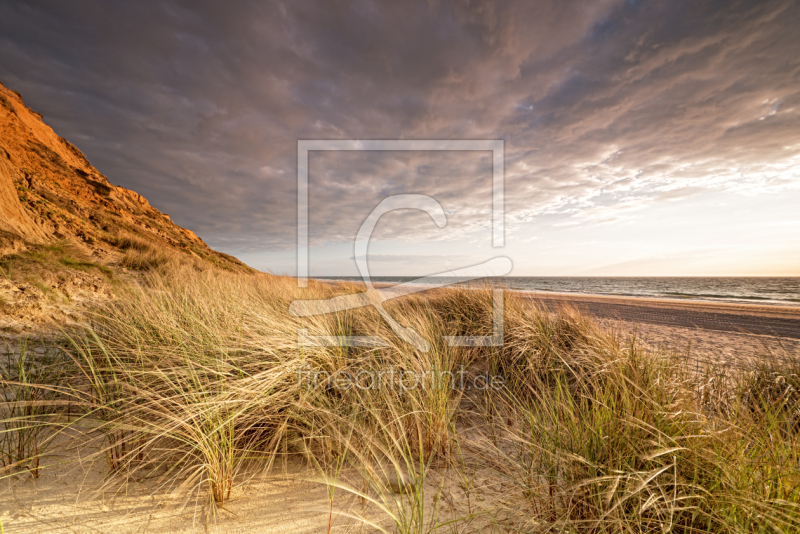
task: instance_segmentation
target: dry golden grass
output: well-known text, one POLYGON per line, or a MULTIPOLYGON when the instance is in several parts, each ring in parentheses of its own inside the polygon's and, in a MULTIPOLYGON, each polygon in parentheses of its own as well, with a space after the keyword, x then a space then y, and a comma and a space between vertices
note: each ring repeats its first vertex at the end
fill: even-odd
POLYGON ((16 363, 17 372, 2 377, 7 396, 26 394, 15 407, 36 406, 25 415, 3 409, 4 435, 29 444, 28 456, 18 452, 8 473, 30 470, 53 433, 73 426, 106 459, 112 478, 154 476, 204 494, 223 506, 233 487, 285 455, 302 455, 330 488, 331 512, 337 492, 357 493, 401 532, 488 530, 526 532, 796 532, 800 530, 800 436, 797 361, 773 359, 752 370, 735 374, 676 354, 647 352, 636 340, 602 329, 583 315, 567 310, 553 315, 510 293, 505 296, 505 344, 501 347, 448 347, 441 335, 486 335, 492 330, 491 288, 451 289, 394 301, 386 307, 401 325, 414 327, 432 346, 426 354, 397 338, 374 310, 367 308, 308 318, 292 317, 287 311, 293 299, 320 299, 358 290, 356 286, 319 284, 300 291, 292 278, 227 273, 168 262, 151 269, 143 285, 123 287, 116 302, 95 312, 92 327, 70 333, 56 364, 62 370, 57 381, 41 370, 25 376, 31 360, 16 363), (381 335, 389 347, 305 346, 297 342, 300 327, 313 336, 381 335), (438 508, 443 486, 449 477, 463 489, 467 503, 444 519, 438 508), (505 499, 486 499, 476 474, 511 486, 505 499), (464 388, 486 374, 500 378, 501 388, 464 388), (23 401, 35 393, 50 401, 33 405, 23 401), (341 479, 343 471, 359 474, 347 484, 341 479), (79 417, 63 418, 64 404, 79 417), (386 379, 390 370, 406 382, 386 379))

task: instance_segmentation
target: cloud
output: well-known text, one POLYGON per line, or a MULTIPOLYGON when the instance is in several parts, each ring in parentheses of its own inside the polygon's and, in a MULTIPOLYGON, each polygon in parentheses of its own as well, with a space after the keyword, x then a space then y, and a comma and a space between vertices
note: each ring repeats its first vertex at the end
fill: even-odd
MULTIPOLYGON (((137 190, 181 225, 192 228, 213 246, 231 252, 292 248, 295 244, 297 139, 504 139, 506 148, 506 206, 509 231, 529 235, 540 216, 561 216, 561 224, 614 222, 639 206, 678 201, 708 191, 759 191, 796 186, 800 178, 800 90, 797 28, 800 24, 800 5, 790 0, 716 2, 560 1, 533 2, 437 2, 410 4, 351 1, 317 3, 241 2, 236 9, 214 2, 3 3, 0 7, 0 76, 65 137, 77 144, 112 182, 137 190)), ((389 214, 376 230, 376 238, 402 240, 468 240, 490 235, 490 162, 486 155, 313 153, 311 160, 311 238, 317 244, 351 240, 364 217, 385 195, 416 191, 436 197, 449 213, 447 231, 440 231, 424 213, 389 214)))

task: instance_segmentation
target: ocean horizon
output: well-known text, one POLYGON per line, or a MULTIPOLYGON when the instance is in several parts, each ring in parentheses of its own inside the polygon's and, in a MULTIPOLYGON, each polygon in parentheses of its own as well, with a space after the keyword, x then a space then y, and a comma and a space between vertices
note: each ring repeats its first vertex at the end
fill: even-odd
MULTIPOLYGON (((491 278, 491 282, 513 290, 635 297, 648 297, 719 302, 744 302, 775 305, 800 306, 800 277, 591 277, 504 276, 491 278)), ((412 282, 423 277, 403 276, 375 276, 370 278, 374 282, 395 284, 412 282)), ((361 276, 315 276, 321 280, 361 282, 361 276)), ((446 281, 449 285, 458 284, 460 280, 450 277, 436 277, 437 282, 446 281)), ((486 278, 470 284, 483 283, 490 279, 486 278)))

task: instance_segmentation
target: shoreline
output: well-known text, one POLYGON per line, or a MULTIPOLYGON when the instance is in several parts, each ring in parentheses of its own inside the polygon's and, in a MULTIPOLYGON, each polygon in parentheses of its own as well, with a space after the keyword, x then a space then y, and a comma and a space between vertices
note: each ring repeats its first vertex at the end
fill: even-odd
MULTIPOLYGON (((770 299, 758 297, 747 298, 741 297, 705 297, 698 295, 658 295, 611 293, 599 293, 572 291, 560 291, 544 289, 528 289, 505 287, 509 291, 525 293, 535 293, 539 295, 567 296, 571 298, 600 298, 623 299, 654 300, 672 303, 690 303, 720 305, 729 304, 735 306, 762 306, 766 308, 781 308, 794 309, 800 312, 800 301, 770 299)), ((410 282, 394 281, 379 281, 373 280, 373 285, 380 288, 395 286, 401 284, 418 287, 425 287, 427 284, 414 284, 410 282)), ((331 278, 312 278, 321 283, 350 283, 363 285, 363 280, 359 279, 331 278)), ((454 285, 448 285, 447 287, 454 287, 454 285)), ((432 285, 431 289, 436 289, 432 285)))
MULTIPOLYGON (((540 290, 532 290, 507 288, 507 291, 528 295, 538 300, 554 300, 584 302, 596 301, 617 302, 633 305, 640 304, 644 305, 651 304, 679 308, 704 308, 711 310, 725 312, 750 312, 760 314, 774 314, 778 316, 796 316, 800 321, 800 305, 783 304, 776 301, 765 302, 761 301, 754 302, 744 301, 699 299, 640 295, 615 295, 609 294, 540 290)), ((362 285, 364 281, 314 278, 317 282, 330 284, 345 283, 362 285)), ((399 284, 390 282, 372 282, 376 288, 390 288, 399 284)), ((446 286, 442 288, 430 286, 430 290, 442 289, 455 286, 446 286)), ((422 284, 416 284, 415 287, 428 287, 422 284)))

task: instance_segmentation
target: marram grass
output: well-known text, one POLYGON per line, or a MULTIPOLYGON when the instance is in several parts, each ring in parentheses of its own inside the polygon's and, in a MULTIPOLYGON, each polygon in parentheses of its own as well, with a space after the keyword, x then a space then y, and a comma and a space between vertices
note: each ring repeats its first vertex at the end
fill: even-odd
MULTIPOLYGON (((448 289, 386 303, 389 311, 403 326, 411 326, 431 344, 426 354, 397 338, 374 310, 366 308, 310 318, 293 318, 287 311, 292 299, 326 298, 359 288, 315 283, 301 291, 290 278, 225 273, 167 261, 153 262, 143 284, 121 287, 114 303, 94 311, 90 326, 66 333, 58 352, 34 358, 29 347, 11 349, 3 371, 0 450, 5 476, 34 476, 47 467, 47 452, 76 440, 105 459, 111 480, 150 477, 211 498, 222 507, 234 488, 288 456, 299 456, 329 489, 330 508, 319 528, 330 532, 337 495, 354 494, 372 507, 373 516, 352 517, 385 532, 482 531, 545 532, 800 532, 800 404, 797 359, 768 356, 756 367, 734 372, 717 365, 696 363, 690 355, 653 351, 633 337, 604 329, 572 309, 549 313, 512 292, 505 296, 505 344, 501 347, 448 347, 442 335, 489 335, 492 327, 491 288, 448 289), (298 327, 325 336, 381 335, 389 347, 317 347, 298 344, 298 327), (469 388, 487 377, 497 377, 496 387, 469 388), (454 490, 464 495, 445 512, 444 503, 454 490), (503 487, 502 498, 490 498, 494 486, 503 487)), ((150 253, 131 246, 131 254, 150 253)))

